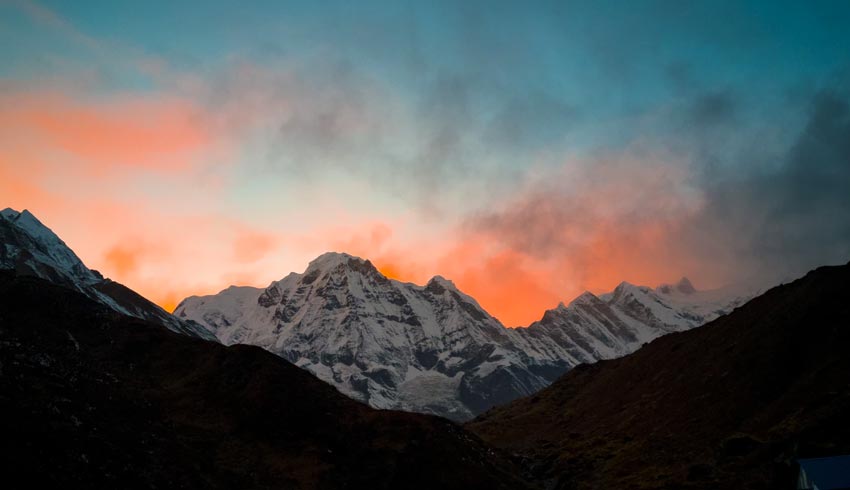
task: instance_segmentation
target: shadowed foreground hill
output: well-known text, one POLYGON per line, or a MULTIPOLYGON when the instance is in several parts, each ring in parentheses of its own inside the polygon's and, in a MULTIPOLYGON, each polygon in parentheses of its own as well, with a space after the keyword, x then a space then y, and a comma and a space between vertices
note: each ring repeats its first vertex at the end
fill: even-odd
POLYGON ((344 396, 306 372, 257 347, 241 346, 228 347, 180 335, 142 320, 121 315, 77 293, 36 278, 17 276, 6 270, 0 273, 0 448, 4 456, 1 466, 5 481, 26 482, 26 487, 122 488, 528 488, 511 474, 513 466, 460 427, 436 417, 371 409, 344 396))
POLYGON ((776 287, 728 315, 695 330, 664 336, 625 358, 581 366, 569 372, 541 393, 492 410, 466 426, 490 443, 527 457, 527 470, 557 488, 794 488, 793 458, 850 453, 850 265, 821 268, 790 284, 776 287))

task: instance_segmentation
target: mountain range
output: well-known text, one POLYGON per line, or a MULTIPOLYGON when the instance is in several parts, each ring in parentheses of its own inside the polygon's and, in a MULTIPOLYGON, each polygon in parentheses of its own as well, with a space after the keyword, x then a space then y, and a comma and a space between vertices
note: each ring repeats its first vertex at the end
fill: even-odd
POLYGON ((582 294, 568 305, 559 305, 527 328, 507 329, 447 280, 438 277, 421 286, 386 279, 366 260, 342 254, 321 255, 303 274, 292 274, 264 289, 232 287, 213 297, 187 299, 203 316, 176 318, 129 290, 86 268, 58 237, 27 212, 0 212, 0 442, 4 457, 0 466, 8 481, 62 488, 452 488, 541 489, 644 488, 648 489, 795 488, 797 459, 850 453, 847 416, 850 411, 850 366, 846 352, 850 319, 850 265, 820 268, 792 283, 778 286, 721 316, 741 299, 729 290, 699 292, 686 280, 652 289, 623 283, 607 295, 582 294), (309 372, 341 372, 346 365, 348 378, 382 381, 364 386, 390 403, 404 391, 386 382, 406 366, 425 404, 403 407, 435 412, 449 408, 483 413, 464 425, 429 415, 393 410, 376 410, 352 399, 364 396, 356 391, 343 394, 344 377, 325 383, 309 372), (558 369, 567 371, 541 390, 488 409, 486 405, 515 395, 526 379, 548 380, 558 369), (478 408, 461 396, 472 387, 480 390, 478 408), (439 393, 446 380, 459 378, 457 392, 439 393), (437 378, 429 402, 425 377, 437 378), (296 355, 301 362, 301 370, 284 358, 296 355))
POLYGON ((525 328, 507 328, 449 280, 436 275, 424 287, 387 278, 367 260, 342 253, 327 253, 312 261, 302 274, 292 273, 264 288, 230 287, 215 295, 185 298, 172 315, 126 287, 86 267, 73 251, 30 212, 7 209, 0 212, 0 269, 11 269, 70 287, 117 312, 158 323, 174 331, 227 344, 257 345, 307 370, 349 396, 377 408, 435 414, 458 421, 466 421, 492 407, 538 392, 575 365, 623 356, 659 336, 696 327, 735 308, 753 295, 753 290, 741 287, 698 292, 685 277, 676 284, 651 288, 623 282, 610 293, 597 296, 588 292, 543 314, 542 319, 525 328))
POLYGON ((524 328, 507 328, 449 280, 437 275, 422 286, 387 278, 368 260, 341 253, 327 253, 312 261, 304 272, 290 274, 264 288, 230 287, 215 295, 185 298, 173 312, 178 318, 206 326, 222 343, 257 345, 279 355, 337 387, 341 392, 376 407, 436 414, 462 422, 490 408, 539 391, 575 365, 623 356, 662 334, 694 328, 731 310, 753 295, 736 288, 698 292, 687 279, 653 289, 623 282, 611 293, 599 296, 586 292, 570 303, 545 312, 542 319, 524 328))

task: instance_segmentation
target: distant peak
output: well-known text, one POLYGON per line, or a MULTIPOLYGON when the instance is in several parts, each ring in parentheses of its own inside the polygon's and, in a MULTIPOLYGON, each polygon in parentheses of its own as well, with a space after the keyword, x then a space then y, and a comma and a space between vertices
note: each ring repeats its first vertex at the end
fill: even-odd
POLYGON ((574 299, 570 302, 570 306, 577 305, 588 305, 593 304, 599 301, 599 297, 588 291, 586 291, 574 299))
POLYGON ((685 294, 692 294, 696 292, 696 290, 689 279, 686 277, 682 277, 675 286, 677 290, 685 294))
POLYGON ((9 220, 13 220, 17 218, 20 214, 18 211, 11 208, 6 208, 1 211, 0 210, 0 215, 4 218, 9 220))
POLYGON ((26 209, 24 209, 18 214, 15 220, 24 223, 30 223, 39 227, 43 228, 47 228, 38 218, 26 209))
POLYGON ((14 232, 28 239, 17 243, 21 244, 11 246, 26 249, 33 257, 34 261, 51 268, 60 275, 76 283, 89 284, 104 280, 101 275, 88 269, 76 255, 57 235, 30 212, 25 209, 19 212, 10 207, 0 211, 0 216, 13 227, 14 232))
POLYGON ((355 257, 347 253, 341 252, 330 251, 322 254, 317 257, 310 262, 315 263, 347 260, 352 258, 356 258, 359 260, 363 260, 358 257, 355 257))
POLYGON ((19 212, 11 208, 5 208, 0 214, 9 221, 32 237, 46 246, 56 246, 67 247, 64 243, 51 229, 46 226, 36 217, 26 209, 19 212))
POLYGON ((453 288, 456 288, 455 284, 450 280, 440 275, 435 275, 428 281, 428 285, 434 283, 446 286, 449 286, 453 288))
POLYGON ((338 252, 326 252, 310 262, 304 274, 315 273, 322 271, 329 271, 335 269, 340 266, 363 273, 370 273, 381 274, 369 260, 354 256, 346 253, 338 252))
POLYGON ((451 280, 447 279, 440 275, 436 275, 429 280, 425 286, 426 290, 434 294, 442 294, 445 290, 449 290, 456 291, 458 290, 455 284, 451 280))
POLYGON ((346 264, 350 261, 353 260, 361 262, 365 262, 365 260, 346 253, 338 252, 327 252, 320 255, 311 261, 308 266, 308 270, 313 269, 323 269, 332 268, 340 264, 346 264))
POLYGON ((678 293, 688 295, 696 293, 696 289, 687 277, 682 277, 676 284, 662 284, 657 287, 655 291, 668 295, 678 293))
POLYGON ((19 222, 22 224, 29 223, 41 228, 46 228, 33 214, 26 209, 19 211, 9 208, 0 211, 0 216, 14 222, 19 222))

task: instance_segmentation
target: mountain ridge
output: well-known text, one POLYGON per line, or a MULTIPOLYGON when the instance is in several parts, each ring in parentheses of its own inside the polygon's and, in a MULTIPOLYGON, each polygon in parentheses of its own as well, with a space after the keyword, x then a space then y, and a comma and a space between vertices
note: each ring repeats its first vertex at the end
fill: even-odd
POLYGON ((174 331, 228 344, 259 345, 319 377, 347 395, 377 408, 406 410, 439 415, 462 422, 492 407, 539 391, 575 365, 626 355, 659 335, 692 328, 737 306, 747 297, 696 291, 687 279, 679 282, 693 290, 670 293, 622 282, 613 292, 597 296, 587 291, 569 303, 546 311, 540 320, 527 327, 507 328, 450 280, 437 274, 423 286, 387 278, 367 259, 332 251, 313 259, 303 273, 294 272, 264 288, 228 287, 216 295, 192 296, 182 301, 171 315, 128 288, 87 268, 64 242, 28 211, 0 211, 0 268, 44 278, 77 290, 115 311, 164 324, 174 331))
POLYGON ((527 327, 507 328, 450 280, 438 275, 421 285, 386 278, 370 261, 346 253, 328 252, 314 259, 302 273, 292 273, 264 288, 225 289, 216 295, 191 296, 180 303, 173 314, 207 326, 224 344, 245 343, 261 346, 316 374, 348 395, 379 408, 392 408, 433 413, 462 421, 493 406, 535 392, 575 365, 626 354, 659 335, 694 327, 741 304, 748 296, 728 297, 694 290, 680 298, 623 282, 609 295, 596 296, 589 292, 544 313, 540 320, 527 327), (708 293, 713 306, 702 304, 708 293), (368 344, 374 341, 380 350, 368 344))

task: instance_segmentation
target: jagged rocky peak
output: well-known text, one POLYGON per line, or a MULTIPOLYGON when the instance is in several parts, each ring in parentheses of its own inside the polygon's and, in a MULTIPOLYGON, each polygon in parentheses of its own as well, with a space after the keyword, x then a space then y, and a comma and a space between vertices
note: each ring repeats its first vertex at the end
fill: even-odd
POLYGON ((606 303, 599 297, 589 291, 585 291, 566 304, 562 301, 554 308, 545 311, 543 316, 540 321, 544 323, 559 319, 569 315, 579 310, 597 308, 606 306, 606 303))
MULTIPOLYGON (((570 306, 577 306, 586 305, 591 306, 600 303, 601 301, 598 297, 589 291, 586 291, 574 299, 570 302, 570 306)), ((560 308, 563 304, 563 302, 559 304, 560 308)))
POLYGON ((687 277, 682 277, 676 285, 676 289, 680 292, 684 294, 692 294, 696 292, 695 288, 687 277))
POLYGON ((25 231, 33 238, 51 245, 59 245, 66 246, 62 240, 46 226, 42 223, 31 213, 26 209, 19 212, 11 208, 5 208, 0 214, 6 219, 12 222, 18 227, 25 231))
POLYGON ((0 239, 6 246, 0 253, 0 264, 4 268, 12 268, 68 285, 75 286, 86 286, 102 281, 103 277, 98 273, 88 269, 71 249, 49 228, 42 223, 26 209, 19 212, 11 208, 5 208, 0 214, 5 225, 0 232, 0 239))
POLYGON ((668 295, 678 293, 686 295, 692 295, 698 291, 687 277, 682 277, 676 284, 663 284, 655 288, 657 292, 668 295))
POLYGON ((562 301, 554 308, 546 310, 541 318, 540 322, 544 323, 553 321, 579 309, 590 307, 592 308, 604 303, 601 299, 589 291, 585 291, 567 304, 562 301))
POLYGON ((277 304, 287 299, 287 291, 296 291, 300 293, 306 293, 312 287, 321 285, 332 284, 334 288, 343 287, 348 284, 350 275, 359 276, 358 283, 367 283, 384 285, 390 282, 369 260, 340 252, 327 252, 312 260, 302 274, 292 272, 282 279, 271 283, 259 296, 257 301, 260 306, 267 307, 277 304))
POLYGON ((608 293, 608 299, 615 302, 620 300, 625 297, 639 293, 643 290, 648 288, 643 287, 632 284, 626 281, 622 281, 611 293, 608 293))
POLYGON ((447 279, 440 275, 436 275, 430 279, 427 283, 425 287, 426 291, 436 295, 444 294, 446 290, 453 291, 459 291, 453 281, 447 279))
POLYGON ((425 290, 433 295, 438 296, 448 295, 461 302, 470 303, 481 309, 481 307, 476 300, 459 289, 454 282, 439 275, 438 275, 431 278, 425 286, 425 290))

